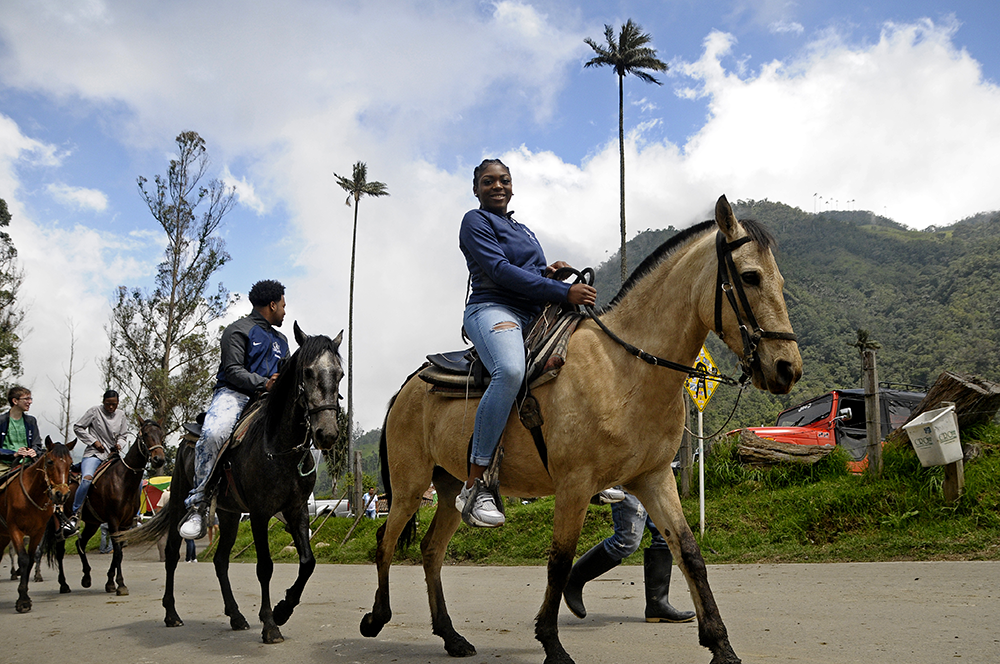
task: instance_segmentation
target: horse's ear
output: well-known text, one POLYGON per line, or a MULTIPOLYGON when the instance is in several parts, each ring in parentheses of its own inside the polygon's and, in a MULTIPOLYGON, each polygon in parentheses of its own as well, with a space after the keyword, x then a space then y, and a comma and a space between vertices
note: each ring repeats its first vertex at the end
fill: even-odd
POLYGON ((343 339, 343 335, 344 331, 342 329, 341 331, 338 335, 333 341, 334 345, 339 348, 341 344, 343 339))
POLYGON ((46 434, 45 441, 45 445, 47 450, 52 450, 54 446, 54 444, 50 436, 46 434))
POLYGON ((144 425, 145 421, 143 417, 137 412, 135 413, 134 414, 135 420, 137 424, 140 428, 144 425))
POLYGON ((717 202, 715 213, 717 225, 726 237, 728 241, 732 242, 742 236, 741 228, 725 195, 721 195, 717 202))
POLYGON ((73 440, 69 442, 65 445, 68 449, 72 450, 75 446, 77 443, 77 439, 73 439, 73 440))
POLYGON ((297 320, 293 322, 294 339, 295 338, 297 344, 300 346, 304 344, 305 340, 309 338, 301 329, 298 325, 297 320))

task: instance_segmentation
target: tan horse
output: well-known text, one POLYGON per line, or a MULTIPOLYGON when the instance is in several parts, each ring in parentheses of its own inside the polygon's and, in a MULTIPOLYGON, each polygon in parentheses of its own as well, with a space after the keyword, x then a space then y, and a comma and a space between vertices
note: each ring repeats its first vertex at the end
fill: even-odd
MULTIPOLYGON (((549 463, 544 465, 531 436, 513 413, 504 432, 500 488, 504 495, 524 497, 554 495, 553 540, 548 563, 548 585, 534 630, 546 653, 545 664, 572 663, 558 639, 557 614, 591 496, 608 487, 620 484, 640 500, 666 539, 688 582, 698 616, 700 643, 713 652, 713 664, 732 664, 740 661, 733 651, 707 579, 705 562, 683 514, 670 464, 679 447, 684 423, 683 372, 643 364, 591 321, 585 321, 571 338, 567 360, 558 379, 534 390, 545 419, 542 429, 549 463)), ((783 282, 770 249, 770 235, 753 222, 738 222, 724 196, 716 204, 716 219, 674 236, 638 268, 600 319, 617 336, 650 354, 691 367, 719 315, 723 340, 743 361, 756 387, 786 394, 801 375, 801 361, 782 295, 783 282), (734 288, 722 287, 718 264, 729 254, 734 288), (724 301, 734 289, 745 302, 731 307, 724 301), (748 332, 757 334, 741 335, 740 322, 755 319, 748 332)), ((379 531, 376 557, 378 584, 373 610, 362 619, 361 634, 374 637, 391 617, 388 587, 389 566, 399 537, 418 508, 423 493, 432 480, 439 494, 438 508, 421 545, 434 633, 442 637, 449 655, 472 656, 476 649, 454 630, 445 605, 440 576, 447 545, 462 520, 453 502, 467 473, 468 446, 477 402, 430 395, 427 384, 411 376, 390 404, 383 430, 382 451, 383 476, 393 499, 387 521, 379 531)))

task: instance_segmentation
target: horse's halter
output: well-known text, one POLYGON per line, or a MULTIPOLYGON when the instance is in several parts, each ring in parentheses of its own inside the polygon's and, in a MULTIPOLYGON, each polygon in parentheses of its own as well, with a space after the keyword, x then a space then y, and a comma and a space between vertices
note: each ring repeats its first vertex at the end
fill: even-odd
MULTIPOLYGON (((42 458, 41 468, 39 470, 43 475, 46 485, 46 495, 51 503, 56 503, 56 491, 68 496, 69 490, 69 485, 65 482, 57 484, 53 484, 50 478, 45 461, 45 457, 48 456, 48 451, 42 458)), ((30 467, 25 469, 20 473, 19 481, 22 491, 30 503, 42 512, 47 508, 39 505, 32 499, 24 485, 24 474, 30 467)))
POLYGON ((163 444, 158 444, 150 447, 145 439, 145 429, 149 426, 156 423, 150 422, 144 422, 134 445, 142 445, 139 448, 142 453, 144 464, 136 469, 128 465, 123 455, 119 457, 123 465, 132 472, 139 473, 144 472, 145 466, 150 460, 152 451, 159 449, 164 450, 163 444))
POLYGON ((722 296, 724 292, 734 312, 741 335, 744 351, 740 363, 742 375, 738 382, 744 386, 750 379, 755 368, 759 368, 760 362, 757 350, 761 339, 771 339, 797 341, 796 334, 789 332, 778 332, 763 330, 759 325, 754 315, 732 257, 732 251, 753 240, 749 235, 729 243, 720 230, 716 236, 716 249, 718 260, 718 272, 715 299, 715 330, 720 339, 725 338, 722 322, 722 296), (747 320, 744 322, 739 305, 741 305, 747 320))

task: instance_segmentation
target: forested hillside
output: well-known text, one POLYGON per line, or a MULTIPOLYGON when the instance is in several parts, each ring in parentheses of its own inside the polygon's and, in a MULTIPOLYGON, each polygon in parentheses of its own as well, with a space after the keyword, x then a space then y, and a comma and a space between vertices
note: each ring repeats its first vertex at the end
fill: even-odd
MULTIPOLYGON (((747 389, 729 428, 772 423, 780 409, 833 388, 860 387, 860 358, 854 344, 858 327, 866 329, 882 347, 878 354, 879 380, 928 386, 943 369, 969 373, 1000 382, 1000 213, 984 213, 948 226, 915 231, 866 211, 844 211, 813 214, 783 204, 764 201, 740 201, 733 207, 738 217, 762 221, 778 238, 776 257, 783 274, 790 319, 797 334, 804 364, 804 376, 789 396, 775 397, 747 389)), ((678 231, 672 228, 642 233, 628 244, 630 267, 634 267, 658 245, 678 231)), ((707 433, 721 426, 731 411, 736 389, 721 387, 707 408, 705 423, 707 433)), ((618 289, 617 253, 597 268, 600 303, 608 302, 618 289)), ((723 372, 735 374, 735 357, 711 334, 707 346, 723 372)))

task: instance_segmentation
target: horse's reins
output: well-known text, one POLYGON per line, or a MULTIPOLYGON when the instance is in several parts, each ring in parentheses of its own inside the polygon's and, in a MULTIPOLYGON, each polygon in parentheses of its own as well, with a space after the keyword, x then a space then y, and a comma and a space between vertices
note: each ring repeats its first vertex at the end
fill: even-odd
MULTIPOLYGON (((328 410, 334 410, 339 414, 340 408, 339 401, 322 403, 313 407, 309 407, 301 382, 298 386, 297 405, 305 411, 304 417, 306 430, 302 443, 285 451, 277 452, 268 452, 268 456, 272 458, 302 451, 303 455, 299 462, 297 467, 299 474, 303 477, 316 472, 318 466, 314 463, 309 471, 303 470, 307 458, 311 458, 309 447, 313 437, 313 430, 310 417, 317 413, 328 410)), ((338 401, 340 397, 338 392, 338 401)))
MULTIPOLYGON (((67 482, 53 485, 50 479, 44 463, 42 463, 42 468, 38 469, 43 475, 46 485, 46 490, 45 494, 51 503, 55 504, 54 490, 63 491, 68 495, 69 489, 67 482)), ((24 473, 32 467, 23 468, 19 475, 19 483, 23 493, 31 504, 41 511, 44 511, 48 508, 42 506, 35 502, 28 492, 24 484, 24 473)), ((38 459, 43 461, 47 453, 38 459)))
MULTIPOLYGON (((162 444, 155 445, 151 447, 146 442, 144 438, 144 430, 148 424, 144 423, 143 427, 139 434, 138 433, 135 445, 142 443, 142 445, 139 449, 144 452, 143 456, 146 463, 150 460, 152 451, 163 448, 162 444)), ((145 471, 145 462, 142 467, 133 468, 125 461, 125 457, 119 455, 119 458, 123 465, 130 471, 134 473, 140 473, 145 471)))

